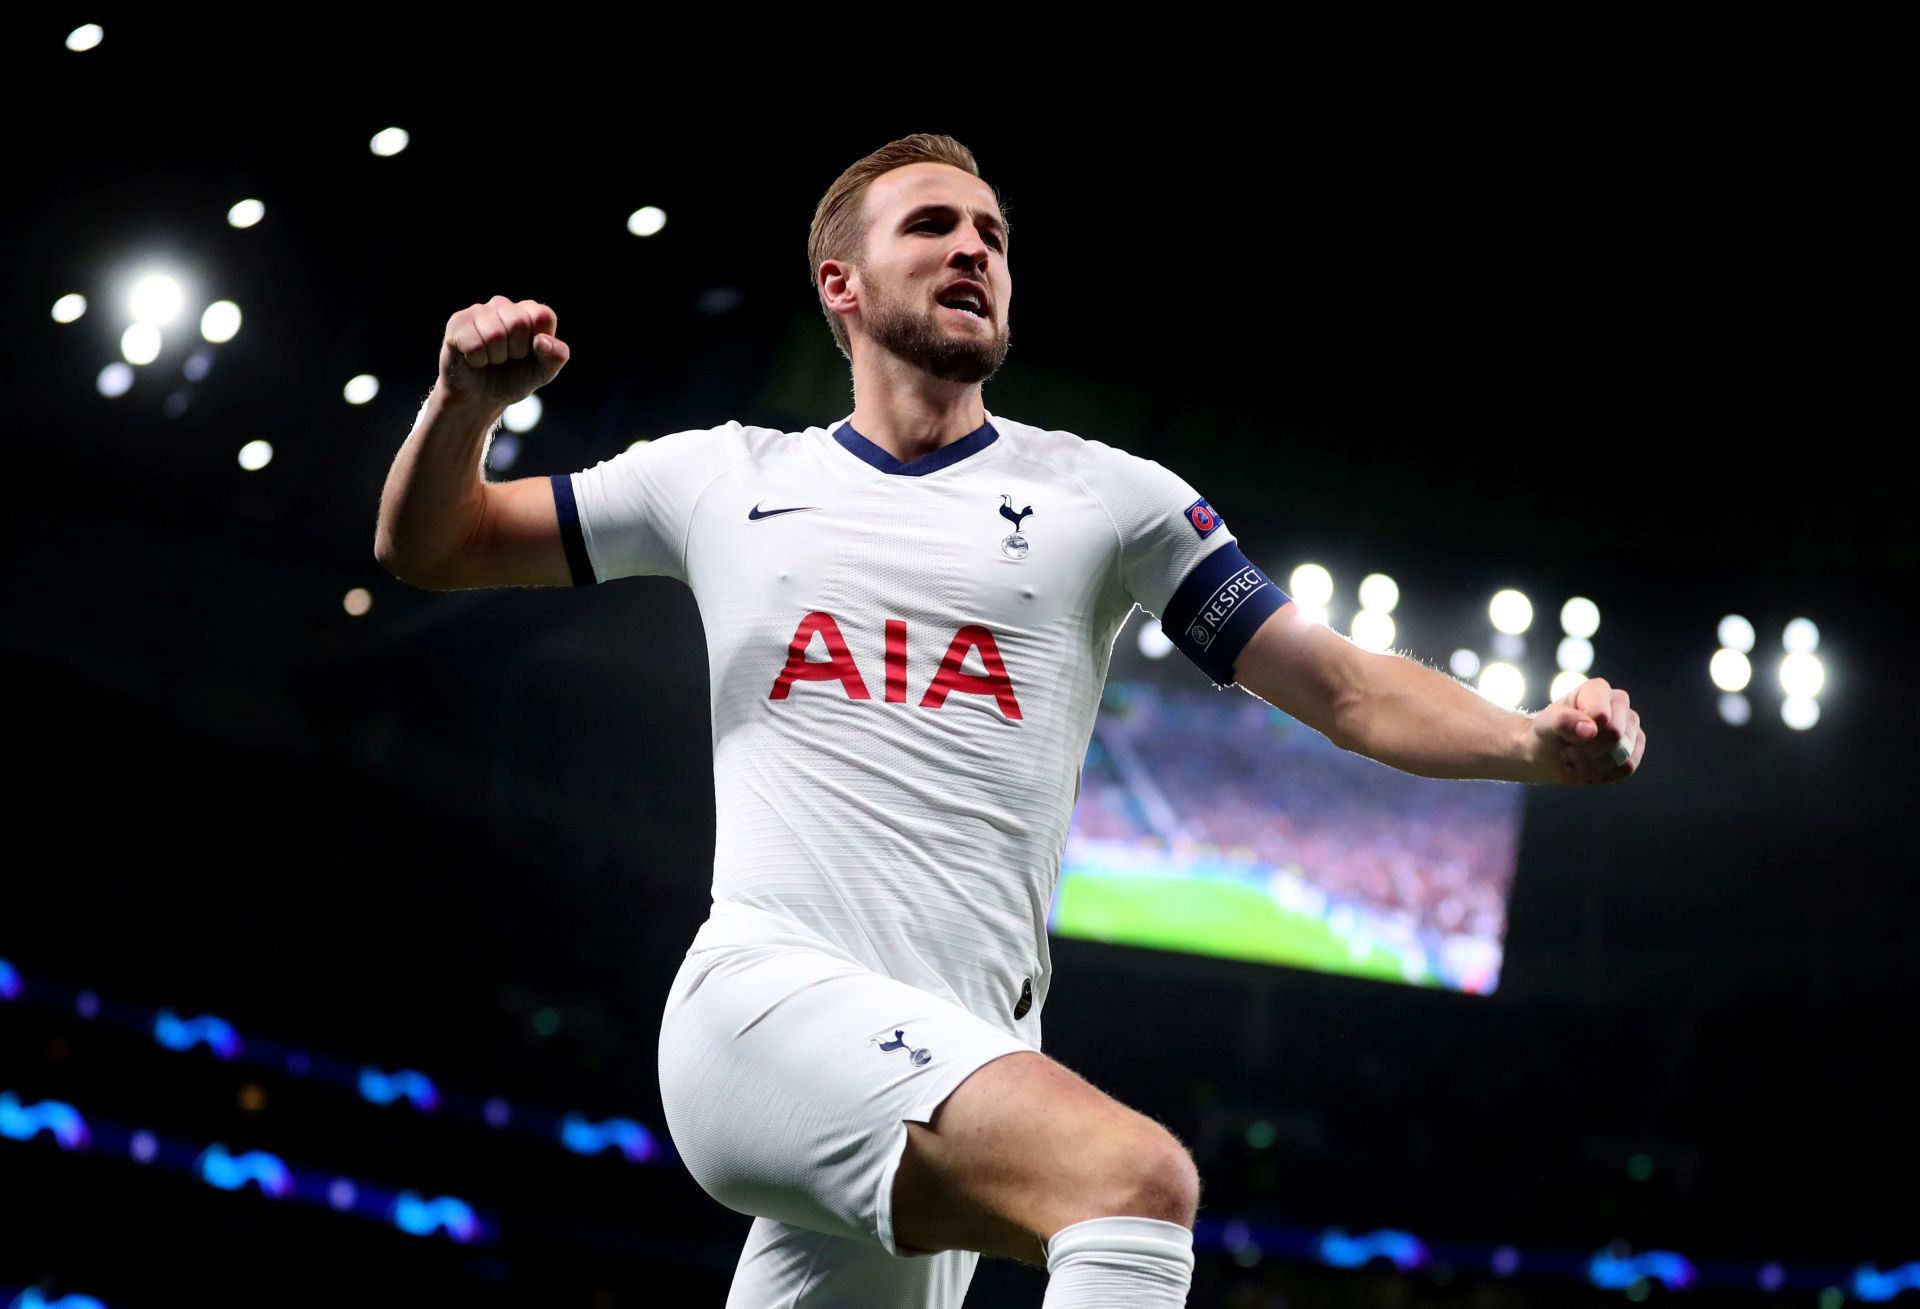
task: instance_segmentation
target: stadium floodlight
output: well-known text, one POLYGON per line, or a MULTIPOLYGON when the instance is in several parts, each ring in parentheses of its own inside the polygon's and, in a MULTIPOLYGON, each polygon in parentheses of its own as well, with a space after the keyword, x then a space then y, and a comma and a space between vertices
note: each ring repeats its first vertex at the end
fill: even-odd
POLYGON ((1789 622, 1783 632, 1783 646, 1788 652, 1803 653, 1810 653, 1818 649, 1819 641, 1819 633, 1817 625, 1802 616, 1789 622))
POLYGON ((349 590, 343 598, 343 607, 349 615, 357 617, 365 615, 371 609, 371 594, 366 588, 356 587, 349 590))
POLYGON ((1754 649, 1756 638, 1755 629, 1749 620, 1737 614, 1730 614, 1721 619, 1718 628, 1718 639, 1721 646, 1745 654, 1750 654, 1754 649))
POLYGON ((1359 601, 1363 609, 1375 610, 1389 615, 1396 607, 1400 594, 1397 584, 1389 575, 1374 573, 1366 576, 1360 584, 1357 592, 1359 601))
POLYGON ((1560 617, 1563 630, 1567 635, 1590 640, 1597 632, 1600 622, 1600 612, 1596 604, 1591 599, 1576 596, 1566 601, 1562 607, 1560 617))
POLYGON ((1392 617, 1384 611, 1373 609, 1360 609, 1351 623, 1351 636, 1354 643, 1365 649, 1376 652, 1385 652, 1393 646, 1397 627, 1392 617))
POLYGON ((627 227, 630 233, 639 237, 649 237, 661 231, 667 223, 667 216, 663 209, 649 205, 634 211, 627 221, 627 227))
POLYGON ((1812 697, 1788 696, 1782 703, 1782 718, 1788 727, 1798 731, 1809 730, 1818 723, 1820 715, 1819 701, 1812 697))
POLYGON ((1557 674, 1550 686, 1549 697, 1550 701, 1558 701, 1576 689, 1587 680, 1585 672, 1577 670, 1564 670, 1557 674))
POLYGON ((1145 657, 1156 660, 1164 658, 1174 649, 1174 644, 1158 623, 1146 621, 1141 624, 1137 640, 1139 650, 1145 657))
POLYGON ((235 203, 228 211, 227 218, 229 225, 237 229, 246 229, 258 224, 264 218, 265 210, 264 203, 258 199, 248 198, 235 203))
POLYGON ((1824 683, 1824 667, 1817 655, 1803 651, 1796 651, 1785 656, 1780 664, 1779 675, 1780 683, 1788 698, 1811 698, 1819 695, 1824 683))
POLYGON ((136 281, 129 295, 128 304, 134 322, 162 326, 173 321, 178 315, 184 301, 184 291, 178 279, 163 273, 145 275, 136 281))
POLYGON ((492 470, 503 471, 509 470, 517 460, 521 449, 520 436, 510 432, 501 432, 496 434, 489 444, 487 454, 487 467, 492 470))
POLYGON ((110 398, 122 396, 131 388, 135 377, 133 369, 126 362, 116 361, 105 366, 96 377, 96 387, 101 395, 110 398))
POLYGON ((121 344, 122 354, 128 363, 138 366, 150 364, 157 358, 161 350, 162 342, 160 331, 154 324, 141 322, 131 325, 122 333, 121 344))
POLYGON ((1334 591, 1333 580, 1329 571, 1319 564, 1307 563, 1296 567, 1290 575, 1287 594, 1306 608, 1318 608, 1323 609, 1329 605, 1334 591))
POLYGON ((1295 600, 1295 605, 1302 619, 1309 623, 1315 623, 1325 626, 1331 626, 1330 613, 1325 605, 1306 603, 1295 600))
POLYGON ((1479 691, 1488 699, 1508 709, 1517 709, 1525 697, 1526 687, 1524 674, 1516 667, 1508 663, 1496 661, 1485 666, 1481 672, 1478 684, 1479 691))
POLYGON ((405 130, 398 127, 390 127, 375 134, 369 142, 369 149, 378 157, 392 157, 404 151, 410 142, 409 134, 405 130))
POLYGON ((52 310, 52 317, 55 322, 64 324, 76 321, 85 314, 87 306, 85 296, 78 293, 70 293, 59 298, 55 303, 52 310))
POLYGON ((1724 722, 1734 726, 1743 726, 1750 721, 1752 714, 1751 703, 1744 694, 1734 693, 1725 693, 1720 696, 1718 704, 1720 716, 1724 722))
POLYGON ((238 464, 246 471, 258 471, 266 467, 271 461, 273 454, 272 445, 265 440, 257 439, 245 444, 238 453, 238 464))
POLYGON ((1723 647, 1715 652, 1710 662, 1710 676, 1716 688, 1727 693, 1737 693, 1745 690, 1751 682, 1751 665, 1746 655, 1737 650, 1723 647))
POLYGON ((542 403, 538 395, 530 395, 522 400, 506 408, 503 415, 503 424, 510 432, 521 433, 529 431, 540 422, 543 411, 542 403))
POLYGON ((1455 676, 1464 680, 1471 680, 1479 674, 1481 667, 1481 660, 1477 653, 1468 649, 1462 648, 1454 650, 1449 660, 1449 668, 1455 676))
POLYGON ((1511 635, 1519 635, 1527 631, 1532 624, 1533 608, 1530 601, 1522 592, 1512 589, 1503 589, 1494 595, 1489 606, 1489 614, 1493 625, 1497 631, 1511 635))
POLYGON ((237 333, 243 320, 239 307, 232 301, 222 300, 213 303, 202 313, 200 327, 203 338, 210 343, 219 344, 230 341, 237 333))
POLYGON ((361 374, 350 379, 344 388, 344 397, 349 404, 360 405, 370 402, 378 393, 379 384, 376 378, 371 375, 361 374))
POLYGON ((1594 659, 1594 649, 1591 641, 1579 636, 1569 636, 1561 639, 1556 651, 1557 665, 1561 670, 1584 674, 1592 668, 1594 659))
POLYGON ((65 44, 68 50, 74 52, 86 52, 99 46, 104 38, 103 28, 98 24, 89 23, 78 27, 68 34, 65 44))

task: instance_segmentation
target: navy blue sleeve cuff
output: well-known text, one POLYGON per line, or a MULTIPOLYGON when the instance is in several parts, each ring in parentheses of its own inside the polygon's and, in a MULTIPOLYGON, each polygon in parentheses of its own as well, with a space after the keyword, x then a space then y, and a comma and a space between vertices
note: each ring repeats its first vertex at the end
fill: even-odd
POLYGON ((1233 664, 1241 650, 1270 614, 1291 601, 1289 597, 1243 554, 1237 543, 1230 542, 1214 550, 1194 568, 1176 590, 1162 616, 1162 630, 1189 659, 1220 686, 1234 685, 1233 664))
POLYGON ((570 475, 558 474, 550 477, 558 517, 562 542, 574 586, 592 585, 597 582, 586 549, 570 475))

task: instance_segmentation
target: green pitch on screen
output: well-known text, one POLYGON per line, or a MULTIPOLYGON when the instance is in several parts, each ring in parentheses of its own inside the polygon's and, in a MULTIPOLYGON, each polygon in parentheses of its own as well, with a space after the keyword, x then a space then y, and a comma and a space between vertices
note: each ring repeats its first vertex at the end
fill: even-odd
POLYGON ((1181 876, 1124 876, 1063 872, 1053 930, 1062 935, 1097 941, 1280 964, 1400 982, 1406 981, 1399 956, 1376 944, 1358 959, 1353 958, 1347 943, 1318 918, 1285 910, 1259 888, 1220 879, 1181 876))

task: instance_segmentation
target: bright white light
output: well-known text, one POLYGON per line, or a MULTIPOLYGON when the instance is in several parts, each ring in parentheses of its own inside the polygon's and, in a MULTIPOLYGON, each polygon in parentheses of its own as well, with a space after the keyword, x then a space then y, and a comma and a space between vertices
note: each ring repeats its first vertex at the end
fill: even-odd
POLYGON ((1384 574, 1374 573, 1366 576, 1359 585, 1358 598, 1363 609, 1371 609, 1390 614, 1396 607, 1400 594, 1397 584, 1391 577, 1384 574))
POLYGON ((374 135, 370 141, 370 149, 376 156, 389 157, 399 154, 406 149, 410 139, 406 131, 397 127, 390 127, 374 135))
POLYGON ((1533 616, 1532 604, 1523 593, 1512 589, 1503 589, 1493 597, 1489 607, 1490 618, 1497 631, 1512 635, 1520 635, 1529 629, 1533 616))
POLYGON ((124 330, 121 340, 122 353, 127 362, 136 365, 151 364, 159 355, 162 343, 158 327, 150 323, 137 323, 124 330))
POLYGON ((1549 701, 1559 701, 1582 685, 1587 678, 1583 671, 1565 670, 1556 675, 1550 686, 1549 701))
POLYGON ((1748 620, 1738 615, 1729 615, 1721 619, 1718 630, 1718 639, 1722 646, 1743 653, 1751 653, 1755 644, 1755 630, 1748 620))
POLYGON ((247 471, 257 471, 267 466, 272 459, 273 451, 270 443, 261 439, 256 439, 243 446, 239 452, 238 461, 241 467, 247 471))
POLYGON ((163 325, 171 322, 178 315, 185 297, 179 280, 165 274, 154 274, 141 278, 134 286, 129 297, 129 308, 135 322, 163 325))
POLYGON ((1819 632, 1817 627, 1811 620, 1804 618, 1797 618, 1789 622, 1783 633, 1783 646, 1787 651, 1799 653, 1810 653, 1818 648, 1819 640, 1819 632))
POLYGON ((132 368, 124 362, 115 361, 105 366, 97 376, 96 385, 100 395, 111 398, 125 394, 132 386, 135 375, 132 368))
POLYGON ((1485 666, 1480 675, 1478 689, 1488 699, 1508 709, 1516 709, 1525 696, 1525 678, 1521 671, 1513 665, 1501 662, 1494 662, 1485 666))
POLYGON ((66 48, 74 52, 85 52, 95 48, 103 41, 103 30, 100 25, 90 23, 74 29, 66 38, 66 48))
POLYGON ((1330 614, 1325 605, 1307 603, 1295 600, 1295 605, 1303 620, 1310 623, 1317 623, 1323 626, 1330 626, 1330 614))
POLYGON ((523 433, 532 429, 540 420, 543 408, 540 398, 536 395, 529 395, 524 399, 506 408, 503 417, 504 426, 511 432, 523 433))
POLYGON ((231 206, 227 215, 228 224, 237 229, 251 228, 264 218, 265 210, 264 203, 256 199, 244 199, 231 206))
POLYGON ((209 342, 217 344, 229 341, 236 335, 241 325, 242 317, 239 307, 234 302, 224 300, 213 302, 202 314, 200 328, 203 338, 209 342))
POLYGON ((1819 722, 1820 710, 1818 701, 1810 697, 1789 696, 1782 703, 1782 720, 1792 729, 1802 731, 1809 730, 1819 722))
POLYGON ((1788 698, 1810 698, 1818 695, 1824 683, 1824 667, 1817 656, 1804 650, 1785 655, 1780 666, 1779 675, 1780 683, 1788 698))
POLYGON ((1156 660, 1166 657, 1174 648, 1174 644, 1157 623, 1143 621, 1138 636, 1138 648, 1145 657, 1156 660))
POLYGON ((1301 564, 1292 571, 1286 592, 1304 607, 1324 608, 1329 604, 1333 594, 1333 580, 1328 570, 1317 564, 1301 564))
POLYGON ((52 310, 52 317, 55 322, 64 324, 76 321, 85 314, 87 306, 85 297, 77 293, 70 293, 57 300, 52 310))
POLYGON ((1481 660, 1476 652, 1463 648, 1454 650, 1449 660, 1449 668, 1455 676, 1464 680, 1470 680, 1477 676, 1481 667, 1481 660))
POLYGON ((1391 616, 1383 611, 1372 609, 1362 609, 1355 616, 1351 625, 1351 636, 1356 645, 1371 651, 1384 652, 1392 647, 1396 633, 1396 626, 1391 616))
POLYGON ((1594 651, 1591 641, 1577 636, 1569 636, 1562 639, 1556 650, 1557 666, 1562 670, 1585 674, 1593 667, 1594 651))
POLYGON ((371 594, 364 588, 355 587, 348 591, 343 599, 343 607, 348 614, 356 617, 363 616, 371 609, 371 594))
POLYGON ((362 374, 351 378, 344 388, 344 397, 349 404, 359 405, 367 403, 377 395, 379 388, 378 380, 370 375, 362 374))
POLYGON ((667 220, 665 212, 656 206, 646 206, 636 211, 629 217, 627 225, 630 232, 636 236, 647 237, 654 235, 663 229, 667 220))
POLYGON ((629 451, 636 450, 643 446, 649 444, 650 438, 639 438, 632 442, 628 448, 629 451))
POLYGON ((1719 696, 1718 707, 1721 718, 1730 725, 1743 726, 1750 721, 1752 714, 1751 704, 1746 696, 1738 693, 1727 693, 1719 696))
POLYGON ((1563 629, 1567 635, 1590 640, 1596 633, 1600 624, 1600 613, 1596 603, 1584 597, 1574 597, 1565 602, 1561 610, 1560 619, 1563 629))
POLYGON ((1715 686, 1723 692, 1732 693, 1744 691, 1751 682, 1751 665, 1747 657, 1740 651, 1723 647, 1715 652, 1710 662, 1710 676, 1715 686))

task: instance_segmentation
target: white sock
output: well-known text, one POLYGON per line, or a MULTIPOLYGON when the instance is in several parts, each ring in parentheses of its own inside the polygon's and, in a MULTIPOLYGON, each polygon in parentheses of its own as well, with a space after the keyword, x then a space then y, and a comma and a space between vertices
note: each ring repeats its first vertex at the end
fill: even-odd
POLYGON ((1191 1230, 1178 1224, 1142 1217, 1102 1217, 1074 1223, 1058 1231, 1046 1245, 1049 1277, 1042 1309, 1184 1309, 1194 1264, 1191 1230))

